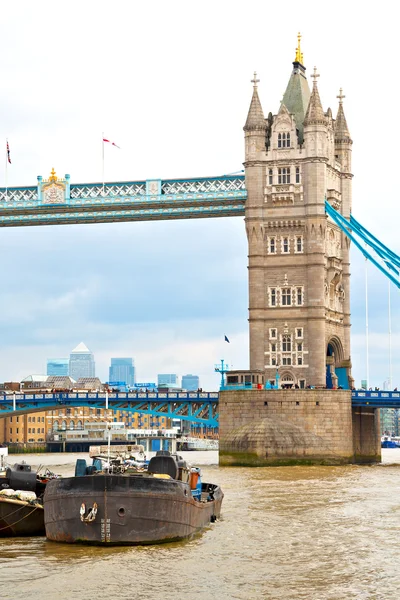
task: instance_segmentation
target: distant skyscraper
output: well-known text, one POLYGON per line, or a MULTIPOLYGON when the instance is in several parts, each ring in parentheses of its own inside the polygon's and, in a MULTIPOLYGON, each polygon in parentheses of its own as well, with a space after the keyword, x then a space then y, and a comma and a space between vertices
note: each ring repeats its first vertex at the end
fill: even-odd
POLYGON ((179 382, 178 375, 176 374, 158 374, 158 387, 163 387, 161 386, 170 387, 179 387, 179 382))
POLYGON ((69 367, 69 375, 75 380, 85 377, 95 377, 95 363, 93 354, 86 346, 84 343, 80 343, 70 354, 69 367))
POLYGON ((188 374, 182 376, 182 389, 184 389, 188 391, 196 391, 199 389, 200 385, 200 381, 198 376, 196 375, 188 374))
POLYGON ((51 358, 47 360, 47 376, 69 376, 69 358, 51 358))
POLYGON ((111 365, 109 368, 109 382, 124 382, 128 386, 133 387, 135 380, 135 369, 132 358, 111 358, 111 365))

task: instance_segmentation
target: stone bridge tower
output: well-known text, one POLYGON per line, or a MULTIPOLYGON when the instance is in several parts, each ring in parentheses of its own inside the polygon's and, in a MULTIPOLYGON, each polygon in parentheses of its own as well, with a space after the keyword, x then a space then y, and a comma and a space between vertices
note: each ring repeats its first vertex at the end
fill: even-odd
POLYGON ((248 195, 245 220, 248 240, 249 276, 250 370, 263 370, 267 381, 274 382, 278 372, 281 385, 343 387, 352 387, 350 353, 350 280, 348 239, 325 214, 325 199, 348 219, 351 208, 351 140, 343 109, 343 95, 340 90, 337 116, 333 118, 331 109, 323 110, 317 84, 318 75, 315 68, 311 93, 307 80, 299 39, 291 76, 277 114, 270 113, 265 118, 258 94, 256 74, 253 80, 253 94, 245 126, 245 173, 248 195))

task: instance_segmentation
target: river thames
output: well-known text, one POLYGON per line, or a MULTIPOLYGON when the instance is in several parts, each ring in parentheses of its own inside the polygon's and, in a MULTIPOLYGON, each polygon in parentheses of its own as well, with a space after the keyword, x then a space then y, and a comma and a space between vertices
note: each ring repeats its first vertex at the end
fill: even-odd
MULTIPOLYGON (((200 599, 274 599, 296 600, 387 599, 397 597, 400 590, 400 449, 383 450, 383 464, 378 466, 253 468, 218 468, 216 452, 183 453, 191 462, 202 463, 204 480, 220 484, 225 494, 221 519, 191 541, 156 546, 109 548, 58 544, 41 538, 0 539, 0 600, 22 599, 61 600, 111 600, 196 598, 200 599)), ((76 457, 87 455, 47 454, 24 456, 32 465, 45 464, 64 475, 72 474, 76 457)))

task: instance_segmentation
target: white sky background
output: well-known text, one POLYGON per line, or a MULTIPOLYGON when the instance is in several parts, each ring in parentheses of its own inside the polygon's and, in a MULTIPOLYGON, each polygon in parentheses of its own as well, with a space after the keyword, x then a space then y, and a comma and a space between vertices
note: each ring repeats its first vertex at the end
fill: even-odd
MULTIPOLYGON (((353 141, 353 215, 399 254, 398 123, 398 20, 394 2, 366 3, 336 2, 332 5, 311 1, 281 3, 259 2, 115 1, 19 1, 3 4, 0 16, 0 140, 9 137, 12 162, 8 172, 8 185, 35 185, 37 175, 48 176, 53 165, 58 175, 70 174, 72 183, 101 180, 101 131, 123 149, 106 147, 106 179, 112 181, 220 175, 241 169, 244 156, 243 128, 251 98, 253 70, 260 76, 259 92, 265 115, 277 111, 292 70, 298 31, 303 34, 302 47, 308 76, 315 64, 320 74, 319 89, 325 111, 330 106, 336 116, 338 88, 345 89, 344 108, 353 141)), ((242 218, 227 219, 0 229, 0 380, 17 380, 33 372, 45 373, 46 357, 65 357, 82 340, 95 354, 98 375, 106 381, 110 356, 134 356, 139 381, 154 381, 158 372, 197 373, 205 390, 216 389, 219 381, 212 368, 222 357, 237 368, 248 368, 247 297, 247 244, 242 218), (224 333, 232 340, 230 345, 223 342, 224 333)), ((388 376, 387 283, 372 267, 369 272, 370 294, 370 384, 380 386, 388 376)), ((365 375, 365 337, 363 261, 353 248, 352 274, 353 372, 358 383, 365 375)), ((400 386, 400 295, 392 286, 393 383, 400 386)), ((0 165, 0 185, 4 185, 4 174, 0 165)))

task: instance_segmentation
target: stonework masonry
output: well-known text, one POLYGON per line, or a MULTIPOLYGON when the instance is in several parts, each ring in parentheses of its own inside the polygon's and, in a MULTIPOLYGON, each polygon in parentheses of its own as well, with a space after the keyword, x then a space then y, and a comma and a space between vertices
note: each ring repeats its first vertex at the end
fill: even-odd
POLYGON ((299 390, 240 390, 220 392, 219 409, 220 451, 220 465, 267 466, 305 464, 344 464, 356 462, 375 462, 380 460, 380 447, 377 443, 378 411, 354 409, 354 415, 351 406, 351 392, 343 390, 299 390))
POLYGON ((342 387, 347 389, 352 386, 350 344, 350 280, 348 239, 326 215, 325 200, 348 219, 351 208, 351 141, 343 109, 343 96, 340 92, 337 118, 333 118, 331 109, 323 110, 318 90, 316 72, 312 91, 308 86, 305 67, 296 59, 303 54, 298 50, 286 92, 276 115, 271 113, 265 118, 259 97, 256 77, 249 111, 245 126, 245 175, 247 194, 245 221, 248 243, 250 370, 264 370, 267 381, 274 382, 278 367, 281 382, 295 386, 342 387))

